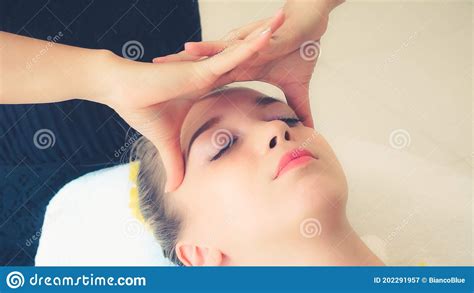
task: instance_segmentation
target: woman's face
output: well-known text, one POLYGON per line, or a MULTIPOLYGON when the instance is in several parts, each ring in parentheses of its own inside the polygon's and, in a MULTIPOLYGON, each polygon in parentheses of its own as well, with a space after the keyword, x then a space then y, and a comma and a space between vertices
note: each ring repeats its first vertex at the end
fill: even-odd
POLYGON ((278 259, 276 255, 289 258, 297 253, 294 249, 297 241, 307 241, 310 237, 301 229, 307 219, 318 219, 320 232, 330 233, 331 223, 345 216, 345 205, 347 197, 347 186, 344 173, 334 153, 324 138, 313 129, 305 126, 300 122, 292 109, 285 103, 268 97, 256 91, 244 88, 233 88, 205 98, 194 104, 185 120, 182 128, 181 143, 186 165, 185 177, 181 186, 170 195, 172 203, 184 218, 179 242, 220 249, 228 265, 270 264, 278 259))

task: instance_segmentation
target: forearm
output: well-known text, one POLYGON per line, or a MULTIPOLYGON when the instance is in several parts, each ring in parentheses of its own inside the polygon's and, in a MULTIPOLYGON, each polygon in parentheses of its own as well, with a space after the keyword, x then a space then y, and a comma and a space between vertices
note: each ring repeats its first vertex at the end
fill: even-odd
POLYGON ((0 104, 44 103, 64 101, 69 99, 78 98, 95 101, 100 101, 107 83, 110 84, 108 74, 103 71, 107 68, 106 63, 111 53, 104 50, 87 49, 63 45, 50 41, 44 41, 3 32, 0 32, 0 104))

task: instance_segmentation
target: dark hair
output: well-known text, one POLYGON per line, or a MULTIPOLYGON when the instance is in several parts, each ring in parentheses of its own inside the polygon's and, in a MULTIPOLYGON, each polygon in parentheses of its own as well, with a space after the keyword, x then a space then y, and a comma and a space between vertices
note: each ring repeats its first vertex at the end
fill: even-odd
POLYGON ((169 194, 164 193, 164 188, 166 181, 166 176, 162 161, 158 151, 152 142, 142 136, 134 145, 132 153, 131 160, 139 160, 139 168, 137 182, 140 210, 146 222, 151 228, 155 237, 161 245, 164 256, 176 265, 183 266, 182 262, 178 259, 175 248, 182 223, 181 218, 175 209, 171 208, 169 194))

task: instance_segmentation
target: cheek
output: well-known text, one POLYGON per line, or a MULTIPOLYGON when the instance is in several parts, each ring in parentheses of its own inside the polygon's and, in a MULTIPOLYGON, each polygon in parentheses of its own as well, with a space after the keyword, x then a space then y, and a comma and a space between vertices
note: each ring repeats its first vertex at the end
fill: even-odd
POLYGON ((214 189, 219 198, 219 205, 222 209, 222 214, 223 232, 233 239, 237 238, 243 242, 238 245, 246 245, 249 241, 255 244, 261 241, 267 241, 282 233, 284 226, 288 224, 290 218, 294 219, 294 215, 289 216, 288 209, 288 201, 292 194, 288 193, 283 197, 272 189, 271 183, 262 178, 267 178, 269 174, 260 174, 254 163, 250 160, 246 160, 240 157, 239 162, 232 162, 232 168, 224 168, 218 172, 217 178, 214 189))
POLYGON ((215 196, 216 207, 220 209, 220 216, 225 228, 231 230, 233 234, 247 231, 256 224, 257 216, 265 206, 262 200, 262 184, 257 181, 258 177, 248 170, 252 170, 251 166, 248 166, 246 160, 239 160, 239 162, 233 162, 227 161, 221 166, 215 168, 210 184, 210 188, 215 196))
POLYGON ((244 163, 226 163, 220 168, 216 168, 212 177, 213 178, 209 184, 211 184, 214 193, 219 194, 219 200, 228 207, 239 208, 247 206, 252 197, 251 195, 255 193, 253 186, 252 179, 244 163))
POLYGON ((333 198, 341 199, 347 196, 348 189, 346 176, 343 167, 340 162, 332 148, 326 140, 321 136, 319 136, 315 147, 316 148, 320 147, 322 159, 327 166, 327 170, 325 178, 328 188, 328 193, 334 195, 333 198))
POLYGON ((345 179, 334 173, 327 170, 314 176, 304 178, 300 180, 298 185, 293 188, 294 195, 288 203, 296 207, 295 210, 299 210, 298 213, 305 214, 323 213, 344 207, 347 200, 347 185, 345 179))
POLYGON ((296 215, 300 215, 301 220, 311 217, 320 218, 324 218, 334 216, 339 216, 345 213, 345 206, 347 202, 348 190, 346 177, 343 169, 336 155, 329 144, 322 135, 310 130, 306 135, 307 139, 303 140, 306 144, 304 147, 310 150, 319 157, 318 162, 308 171, 309 175, 297 179, 292 186, 285 186, 285 191, 295 195, 288 200, 288 210, 292 207, 296 215))

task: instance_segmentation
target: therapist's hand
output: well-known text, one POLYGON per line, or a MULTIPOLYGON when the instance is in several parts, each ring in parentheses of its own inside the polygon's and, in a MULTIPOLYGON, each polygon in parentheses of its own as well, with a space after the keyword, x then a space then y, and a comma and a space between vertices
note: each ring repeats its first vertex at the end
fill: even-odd
MULTIPOLYGON (((306 126, 314 127, 310 108, 309 93, 309 85, 319 53, 319 40, 326 30, 330 11, 344 1, 336 0, 289 0, 279 13, 286 18, 283 25, 273 34, 270 45, 259 51, 255 57, 251 58, 220 78, 218 84, 226 84, 234 81, 257 80, 265 81, 280 87, 285 94, 289 104, 301 119, 306 126)), ((240 42, 247 37, 254 35, 262 28, 269 25, 272 19, 264 19, 231 31, 222 39, 218 41, 200 42, 194 42, 186 43, 185 50, 179 53, 163 57, 155 58, 153 62, 160 63, 173 62, 187 60, 195 60, 204 56, 211 56, 218 53, 227 47, 240 42)))
POLYGON ((102 102, 113 108, 125 120, 154 144, 158 149, 165 168, 167 180, 166 191, 172 191, 178 187, 184 176, 184 164, 180 144, 180 134, 183 121, 196 98, 208 92, 217 86, 216 82, 229 72, 253 56, 269 43, 272 33, 281 25, 282 21, 275 19, 272 23, 278 24, 263 28, 257 34, 247 37, 241 42, 232 44, 220 53, 199 60, 176 62, 161 64, 143 63, 131 61, 121 58, 115 60, 116 65, 112 66, 114 89, 108 86, 107 94, 102 102))
MULTIPOLYGON (((168 190, 173 190, 182 182, 184 169, 179 140, 182 122, 191 104, 196 98, 218 86, 217 81, 236 67, 254 56, 256 52, 264 48, 269 42, 272 34, 279 25, 271 25, 267 28, 262 28, 258 33, 228 47, 219 54, 197 60, 159 64, 137 62, 122 58, 107 50, 89 49, 59 44, 3 32, 0 32, 0 67, 3 71, 0 75, 0 104, 22 104, 58 102, 78 98, 109 105, 131 125, 151 141, 158 149, 165 165, 168 190), (38 52, 47 47, 49 51, 38 58, 38 52)), ((277 19, 271 23, 277 22, 281 25, 282 21, 277 19)))

